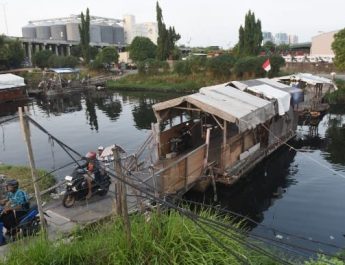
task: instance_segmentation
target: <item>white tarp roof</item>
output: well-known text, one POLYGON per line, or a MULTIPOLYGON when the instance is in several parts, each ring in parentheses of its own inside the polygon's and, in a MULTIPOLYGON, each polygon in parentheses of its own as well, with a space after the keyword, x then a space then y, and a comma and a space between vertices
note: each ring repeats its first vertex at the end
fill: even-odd
POLYGON ((80 71, 79 69, 71 68, 50 68, 48 71, 54 72, 60 74, 66 74, 75 73, 79 73, 80 71))
POLYGON ((264 123, 275 115, 275 112, 273 103, 237 89, 226 84, 223 84, 214 86, 201 88, 199 93, 197 93, 163 102, 153 105, 153 109, 158 121, 166 119, 169 109, 178 106, 184 102, 192 104, 203 111, 212 114, 230 122, 236 123, 238 126, 241 132, 255 127, 259 124, 264 123))
POLYGON ((276 80, 293 80, 306 82, 308 84, 315 85, 318 83, 329 84, 333 84, 333 83, 330 79, 323 77, 314 75, 307 73, 299 73, 291 75, 276 78, 276 80))
POLYGON ((289 93, 272 87, 266 84, 262 84, 264 85, 259 85, 246 88, 251 91, 259 94, 263 94, 266 98, 270 99, 274 98, 277 99, 278 105, 278 109, 279 115, 284 115, 290 108, 290 103, 291 97, 289 93))
POLYGON ((25 86, 24 80, 25 79, 21 77, 13 74, 0 74, 0 90, 2 89, 6 89, 20 87, 25 86))

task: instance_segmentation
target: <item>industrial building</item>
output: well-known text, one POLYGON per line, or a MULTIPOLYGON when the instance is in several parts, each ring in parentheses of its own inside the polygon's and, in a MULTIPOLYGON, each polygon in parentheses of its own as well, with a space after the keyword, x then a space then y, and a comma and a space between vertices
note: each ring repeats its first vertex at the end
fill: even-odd
MULTIPOLYGON (((72 15, 68 17, 54 18, 41 20, 29 21, 28 25, 22 27, 22 41, 24 45, 26 55, 31 63, 31 58, 34 53, 41 50, 45 50, 49 49, 58 55, 70 55, 72 46, 79 45, 80 41, 79 28, 81 21, 80 15, 72 15)), ((135 17, 131 15, 127 15, 122 19, 117 19, 94 16, 90 16, 90 45, 99 48, 110 46, 116 47, 120 50, 130 43, 137 36, 144 36, 149 38, 156 44, 158 33, 157 24, 152 22, 137 24, 135 22, 135 17)))
POLYGON ((322 33, 316 36, 312 37, 311 50, 310 54, 311 56, 327 58, 328 57, 333 59, 335 55, 333 51, 331 46, 334 40, 334 35, 339 31, 330 31, 332 32, 328 32, 322 33))

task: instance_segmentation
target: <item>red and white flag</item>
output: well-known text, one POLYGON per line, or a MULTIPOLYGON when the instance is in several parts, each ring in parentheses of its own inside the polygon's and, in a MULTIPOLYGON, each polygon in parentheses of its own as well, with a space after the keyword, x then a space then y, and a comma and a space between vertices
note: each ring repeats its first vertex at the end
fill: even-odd
POLYGON ((271 65, 269 59, 268 59, 263 63, 262 68, 267 72, 271 70, 271 65))

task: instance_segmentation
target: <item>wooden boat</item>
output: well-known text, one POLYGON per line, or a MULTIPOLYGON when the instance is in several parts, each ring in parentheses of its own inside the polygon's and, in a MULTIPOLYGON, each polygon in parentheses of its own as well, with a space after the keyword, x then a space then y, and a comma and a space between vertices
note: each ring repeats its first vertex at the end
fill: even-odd
POLYGON ((294 110, 296 102, 292 101, 293 93, 302 93, 301 89, 294 89, 288 86, 269 79, 257 79, 245 81, 236 81, 214 86, 201 88, 198 93, 155 104, 153 109, 158 122, 152 126, 153 151, 151 155, 152 162, 155 166, 155 174, 160 192, 167 194, 183 193, 201 181, 205 183, 205 179, 230 185, 234 183, 243 176, 265 157, 269 155, 294 136, 297 125, 297 114, 294 110), (183 143, 183 135, 187 130, 191 136, 188 144, 183 143), (176 139, 181 139, 182 144, 176 144, 176 139))

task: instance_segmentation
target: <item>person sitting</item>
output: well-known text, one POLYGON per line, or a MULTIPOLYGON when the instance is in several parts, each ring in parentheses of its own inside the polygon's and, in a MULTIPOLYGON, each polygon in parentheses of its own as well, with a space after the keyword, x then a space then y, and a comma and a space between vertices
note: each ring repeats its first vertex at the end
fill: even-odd
POLYGON ((86 178, 88 187, 88 194, 86 195, 86 199, 90 199, 92 195, 92 183, 93 179, 98 183, 102 180, 101 175, 99 162, 97 159, 97 155, 95 152, 91 151, 85 155, 85 157, 87 160, 86 164, 82 165, 81 168, 86 168, 88 173, 86 178))
POLYGON ((20 218, 24 216, 28 211, 30 207, 29 198, 28 194, 24 191, 19 188, 19 184, 17 180, 13 179, 7 181, 6 184, 7 193, 4 199, 0 201, 0 203, 3 207, 3 209, 0 217, 0 221, 3 222, 4 226, 7 230, 7 234, 14 237, 17 231, 16 226, 18 225, 20 218))

